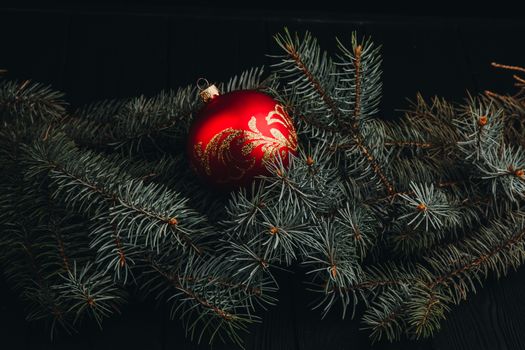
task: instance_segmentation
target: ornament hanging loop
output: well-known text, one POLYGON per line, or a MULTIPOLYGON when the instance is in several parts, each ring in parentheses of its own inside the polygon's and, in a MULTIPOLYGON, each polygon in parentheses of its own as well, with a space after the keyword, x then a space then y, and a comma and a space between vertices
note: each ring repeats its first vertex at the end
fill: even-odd
POLYGON ((201 91, 205 90, 206 88, 210 86, 209 81, 205 78, 202 77, 198 78, 196 82, 197 88, 201 91))
POLYGON ((199 90, 199 94, 203 102, 207 102, 220 94, 219 90, 218 89, 215 84, 210 84, 207 79, 203 78, 199 78, 196 83, 197 87, 199 90))

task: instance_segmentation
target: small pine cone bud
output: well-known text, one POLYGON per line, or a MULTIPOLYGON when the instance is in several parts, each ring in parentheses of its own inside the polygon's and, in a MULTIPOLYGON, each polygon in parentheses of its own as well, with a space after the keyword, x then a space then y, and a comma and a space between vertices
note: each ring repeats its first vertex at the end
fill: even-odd
POLYGON ((172 218, 170 218, 168 222, 168 224, 174 226, 178 224, 178 220, 174 217, 172 218))
POLYGON ((314 163, 314 161, 312 157, 310 156, 308 156, 306 160, 306 164, 309 166, 312 166, 314 163))
POLYGON ((484 115, 479 117, 478 122, 479 126, 483 127, 484 126, 488 123, 488 117, 484 115))
POLYGON ((277 227, 273 226, 272 226, 269 231, 270 233, 270 235, 274 235, 278 233, 279 229, 277 227))
POLYGON ((516 169, 514 173, 516 177, 524 178, 525 176, 525 171, 522 169, 517 169, 517 171, 516 169))
POLYGON ((426 211, 427 209, 427 207, 425 203, 421 203, 417 206, 417 210, 422 211, 426 211))
POLYGON ((126 260, 124 254, 121 252, 119 252, 119 264, 122 269, 126 264, 126 260))
POLYGON ((332 265, 330 268, 330 273, 332 277, 332 278, 336 278, 337 273, 337 269, 336 265, 332 265))

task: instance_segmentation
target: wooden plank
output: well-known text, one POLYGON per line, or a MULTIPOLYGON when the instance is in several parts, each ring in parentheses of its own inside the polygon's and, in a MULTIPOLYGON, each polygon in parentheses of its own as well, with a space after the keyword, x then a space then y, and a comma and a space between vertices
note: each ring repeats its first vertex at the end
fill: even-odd
POLYGON ((82 334, 87 334, 88 338, 87 343, 91 345, 94 350, 111 350, 116 348, 125 349, 138 349, 159 350, 164 349, 163 323, 162 314, 159 309, 152 300, 138 300, 138 298, 131 297, 129 304, 124 306, 121 315, 116 315, 104 323, 102 331, 98 329, 92 323, 81 330, 82 334))
POLYGON ((2 274, 0 277, 0 337, 2 344, 9 348, 27 349, 27 344, 31 330, 29 328, 28 324, 25 320, 25 305, 18 299, 18 295, 11 291, 9 286, 6 282, 2 274))
POLYGON ((495 316, 493 323, 497 324, 501 330, 500 340, 504 340, 508 349, 525 349, 525 339, 523 336, 525 333, 525 302, 523 302, 523 297, 525 293, 525 267, 520 267, 516 272, 512 272, 500 281, 494 281, 495 286, 494 301, 492 308, 493 313, 495 316))
POLYGON ((27 350, 66 350, 70 349, 89 350, 94 350, 89 341, 89 333, 85 331, 85 327, 80 328, 81 332, 77 333, 73 333, 69 335, 63 332, 63 331, 56 335, 54 339, 50 339, 49 327, 42 327, 42 324, 34 323, 29 325, 30 331, 28 332, 27 343, 27 350))
POLYGON ((366 333, 359 331, 359 321, 350 319, 349 315, 344 319, 342 319, 342 310, 336 306, 326 317, 322 318, 322 314, 320 310, 312 310, 312 302, 317 301, 318 295, 304 291, 306 286, 301 279, 306 277, 300 273, 294 280, 294 305, 293 316, 297 334, 298 348, 301 350, 330 349, 339 350, 351 348, 362 349, 369 349, 370 345, 366 333))
POLYGON ((65 77, 63 68, 66 58, 66 47, 68 23, 68 15, 55 13, 43 15, 38 13, 9 11, 0 12, 0 36, 1 40, 0 69, 7 69, 9 73, 5 76, 9 79, 29 79, 33 81, 52 85, 57 89, 64 89, 64 81, 65 77))
POLYGON ((279 299, 275 306, 271 307, 265 312, 259 312, 258 314, 262 319, 262 323, 254 325, 252 332, 246 339, 246 345, 247 349, 260 350, 272 349, 279 350, 294 350, 299 349, 298 344, 296 325, 295 302, 296 295, 294 294, 293 283, 293 277, 289 272, 274 270, 273 272, 279 284, 279 290, 275 296, 279 299))
POLYGON ((447 98, 456 101, 462 101, 466 94, 466 90, 472 90, 474 86, 471 78, 467 60, 458 37, 458 27, 455 21, 426 21, 422 19, 412 20, 408 18, 403 20, 393 20, 378 22, 371 22, 366 25, 367 34, 371 36, 375 43, 382 45, 383 63, 383 93, 382 114, 386 119, 401 115, 394 110, 406 108, 408 104, 406 98, 414 100, 417 92, 421 92, 424 97, 428 99, 435 95, 447 98))
POLYGON ((138 96, 142 94, 148 96, 167 88, 167 21, 166 17, 130 15, 108 14, 93 15, 73 14, 68 53, 68 61, 66 66, 67 86, 70 101, 75 105, 86 103, 101 99, 138 96))
POLYGON ((170 87, 175 88, 195 84, 198 78, 203 77, 212 82, 225 81, 247 69, 265 64, 266 43, 264 28, 264 24, 260 21, 233 19, 226 18, 222 19, 208 18, 174 18, 170 19, 169 36, 169 43, 170 87))
POLYGON ((525 303, 520 301, 525 292, 523 281, 525 277, 525 268, 521 267, 517 272, 512 272, 507 276, 499 280, 492 278, 486 282, 486 286, 482 288, 475 294, 471 293, 466 301, 455 307, 447 317, 447 321, 443 323, 443 330, 433 339, 434 348, 439 349, 455 349, 459 350, 476 349, 525 349, 525 340, 522 335, 525 334, 525 303))

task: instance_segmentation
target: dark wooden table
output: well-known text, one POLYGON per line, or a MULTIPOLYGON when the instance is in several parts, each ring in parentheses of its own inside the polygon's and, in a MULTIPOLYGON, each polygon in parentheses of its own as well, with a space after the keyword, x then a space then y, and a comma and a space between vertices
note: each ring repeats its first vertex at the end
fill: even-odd
MULTIPOLYGON (((489 66, 491 61, 525 66, 525 21, 512 14, 495 19, 488 12, 473 18, 388 15, 352 15, 350 11, 324 12, 261 9, 257 11, 206 6, 201 8, 179 7, 110 6, 80 7, 55 6, 52 10, 33 6, 0 6, 0 67, 9 69, 11 77, 48 83, 67 93, 67 99, 74 106, 100 99, 153 94, 161 90, 195 83, 199 76, 218 82, 251 67, 272 62, 266 55, 277 52, 271 36, 286 26, 293 30, 310 30, 329 51, 335 48, 335 35, 348 42, 352 30, 372 36, 376 43, 383 45, 384 95, 381 112, 384 117, 398 116, 397 110, 407 106, 406 98, 413 98, 418 90, 426 97, 440 95, 461 102, 468 90, 475 93, 487 89, 502 92, 512 91, 510 74, 501 74, 489 66)), ((0 349, 208 349, 206 345, 198 346, 186 339, 179 321, 168 321, 167 311, 151 303, 131 302, 120 315, 106 322, 102 331, 88 325, 77 334, 50 341, 47 331, 24 322, 24 307, 0 279, 0 349)), ((441 332, 433 339, 425 341, 374 344, 373 349, 525 349, 525 269, 523 268, 498 281, 492 280, 449 314, 441 332)), ((281 276, 280 303, 269 310, 246 337, 246 348, 251 349, 303 350, 310 349, 368 349, 372 347, 365 332, 359 330, 359 321, 342 320, 335 312, 322 321, 318 312, 309 310, 310 295, 304 291, 300 275, 281 276)), ((218 343, 217 349, 229 348, 218 343)))

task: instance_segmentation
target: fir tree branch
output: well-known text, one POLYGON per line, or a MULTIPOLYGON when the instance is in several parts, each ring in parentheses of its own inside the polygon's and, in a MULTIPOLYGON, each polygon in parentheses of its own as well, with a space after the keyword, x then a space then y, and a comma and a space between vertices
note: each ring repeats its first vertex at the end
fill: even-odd
POLYGON ((418 339, 422 337, 427 337, 440 328, 440 321, 445 318, 444 313, 449 310, 444 297, 432 289, 428 289, 417 286, 406 304, 407 322, 409 326, 406 331, 407 334, 418 339))
POLYGON ((502 252, 507 251, 518 244, 522 244, 525 237, 525 229, 522 229, 501 241, 493 247, 488 247, 488 251, 462 263, 455 268, 442 274, 435 276, 432 281, 427 286, 431 290, 441 285, 447 285, 453 282, 454 278, 462 275, 469 271, 478 269, 483 265, 488 263, 490 259, 502 252))
MULTIPOLYGON (((147 259, 157 274, 177 292, 168 298, 171 300, 179 299, 179 306, 174 306, 172 314, 179 311, 182 317, 187 319, 187 329, 192 335, 197 329, 200 333, 199 340, 203 333, 210 327, 211 338, 218 337, 224 340, 224 335, 234 342, 240 345, 242 340, 239 336, 239 331, 246 331, 245 324, 259 320, 248 310, 254 306, 249 301, 253 294, 242 285, 235 283, 226 283, 220 278, 196 278, 167 271, 152 259, 147 259), (191 313, 198 313, 194 320, 188 317, 191 313), (196 328, 199 323, 201 325, 200 329, 196 328), (248 296, 248 302, 244 301, 248 296)), ((256 297, 261 299, 265 295, 257 292, 256 297)))
POLYGON ((354 59, 352 62, 354 66, 355 72, 354 85, 355 83, 355 97, 354 118, 354 122, 352 126, 353 130, 358 130, 359 126, 359 120, 361 116, 361 104, 362 94, 361 83, 362 79, 361 74, 361 56, 363 47, 361 45, 357 45, 353 47, 354 55, 354 59))
POLYGON ((0 82, 0 116, 4 117, 4 112, 17 118, 29 118, 31 124, 35 122, 34 118, 42 118, 48 120, 52 120, 58 118, 65 112, 66 104, 63 100, 63 94, 41 84, 37 83, 33 83, 29 80, 25 80, 21 82, 13 81, 4 81, 0 82))
POLYGON ((312 125, 321 130, 328 131, 326 132, 336 133, 341 130, 336 126, 332 126, 326 125, 310 117, 303 113, 300 113, 293 105, 289 103, 284 103, 284 107, 289 115, 296 117, 302 120, 307 123, 307 124, 312 125))
POLYGON ((48 277, 44 273, 45 269, 41 265, 35 251, 35 243, 32 242, 22 223, 19 223, 19 227, 14 228, 13 232, 6 231, 3 233, 12 236, 16 230, 21 230, 26 232, 23 236, 12 237, 12 242, 7 246, 10 251, 6 251, 5 259, 8 259, 10 264, 14 264, 15 260, 17 265, 5 270, 8 280, 12 281, 16 289, 21 292, 22 296, 33 305, 33 309, 28 312, 27 320, 46 320, 51 319, 51 336, 53 336, 57 322, 62 326, 64 330, 69 331, 72 327, 69 323, 69 316, 67 311, 62 306, 53 290, 48 277), (24 278, 20 269, 28 266, 30 277, 24 278), (23 260, 19 261, 20 256, 15 255, 19 252, 23 252, 23 260), (14 282, 15 278, 19 281, 14 282))
MULTIPOLYGON (((62 191, 79 185, 81 197, 73 197, 71 190, 67 191, 70 195, 65 199, 73 201, 67 205, 78 205, 81 212, 89 212, 94 202, 85 205, 82 201, 93 200, 91 195, 97 195, 100 201, 107 206, 118 204, 121 215, 126 215, 127 209, 134 215, 142 218, 140 222, 146 220, 152 223, 148 227, 157 229, 151 236, 147 235, 151 240, 149 244, 156 247, 164 233, 168 230, 175 235, 182 245, 186 246, 198 254, 202 254, 202 247, 197 246, 188 235, 185 228, 180 226, 181 217, 170 216, 137 204, 147 196, 157 195, 159 199, 170 191, 166 189, 162 189, 157 186, 146 186, 129 178, 125 178, 126 186, 118 187, 114 189, 104 183, 105 177, 97 174, 82 173, 90 167, 84 167, 75 173, 75 169, 69 165, 69 169, 59 163, 60 159, 53 159, 51 155, 41 151, 33 152, 28 152, 39 165, 48 171, 51 178, 55 180, 62 191), (141 193, 143 198, 138 197, 141 193)), ((77 152, 73 149, 62 148, 62 157, 71 157, 77 152)), ((97 169, 101 166, 93 162, 90 168, 97 169)), ((194 217, 198 222, 203 220, 202 218, 194 217)), ((195 214, 188 212, 184 216, 195 214)), ((57 143, 57 147, 65 147, 57 143)), ((137 232, 140 236, 145 233, 137 232)), ((95 161, 104 161, 100 158, 95 161)), ((179 200, 179 205, 183 203, 179 200)))
POLYGON ((386 146, 407 147, 415 147, 424 149, 426 148, 430 148, 434 147, 434 144, 429 142, 411 141, 407 141, 405 140, 401 141, 397 140, 395 141, 385 142, 384 145, 386 146))
POLYGON ((329 96, 319 82, 305 63, 302 59, 296 48, 290 40, 283 47, 299 69, 306 77, 310 83, 314 88, 318 95, 324 102, 328 107, 336 119, 337 125, 340 126, 340 112, 336 105, 335 101, 329 96))
POLYGON ((361 282, 355 284, 342 287, 334 287, 333 290, 336 291, 342 290, 344 291, 348 291, 352 292, 357 291, 363 292, 364 291, 368 292, 379 288, 391 286, 399 286, 406 285, 411 280, 399 279, 376 279, 372 280, 365 280, 361 282))
POLYGON ((362 322, 366 325, 363 329, 371 330, 370 335, 373 342, 380 341, 384 337, 390 341, 398 340, 403 332, 403 328, 407 326, 405 325, 406 299, 406 292, 401 292, 394 291, 383 293, 365 312, 362 318, 362 322))
POLYGON ((216 285, 222 288, 229 289, 239 289, 245 291, 250 295, 259 296, 262 294, 262 289, 258 287, 255 287, 248 284, 242 282, 238 283, 228 280, 223 277, 219 278, 205 277, 200 278, 190 275, 179 275, 175 279, 198 284, 203 283, 216 285))
MULTIPOLYGON (((222 318, 227 321, 235 321, 235 316, 228 312, 213 304, 213 303, 198 295, 189 288, 185 288, 181 282, 181 277, 178 275, 171 274, 165 271, 152 260, 150 260, 151 266, 163 277, 171 284, 177 289, 184 293, 188 297, 192 298, 194 300, 203 307, 208 309, 214 312, 218 316, 222 318)), ((193 282, 195 280, 182 277, 182 280, 189 282, 193 282)))
POLYGON ((74 260, 72 269, 68 271, 67 275, 62 275, 62 283, 57 284, 53 288, 58 294, 60 299, 66 304, 69 312, 75 315, 73 323, 76 323, 86 316, 93 317, 100 328, 103 319, 118 311, 119 305, 123 303, 125 293, 112 283, 111 279, 102 272, 94 271, 91 263, 87 263, 81 269, 77 268, 77 264, 74 260))
MULTIPOLYGON (((341 113, 336 103, 325 90, 319 80, 308 66, 297 49, 295 43, 286 29, 285 36, 276 36, 277 42, 286 52, 309 83, 331 112, 335 119, 337 127, 342 131, 346 131, 351 133, 353 141, 364 159, 369 162, 373 171, 380 179, 388 194, 395 193, 394 187, 382 170, 377 160, 369 149, 365 144, 363 137, 359 130, 357 122, 348 130, 344 126, 341 120, 341 113)), ((359 97, 356 101, 357 111, 360 112, 361 80, 359 74, 356 74, 356 96, 359 97)), ((359 62, 356 63, 356 68, 361 66, 359 66, 361 50, 356 48, 356 53, 359 53, 359 62)))

